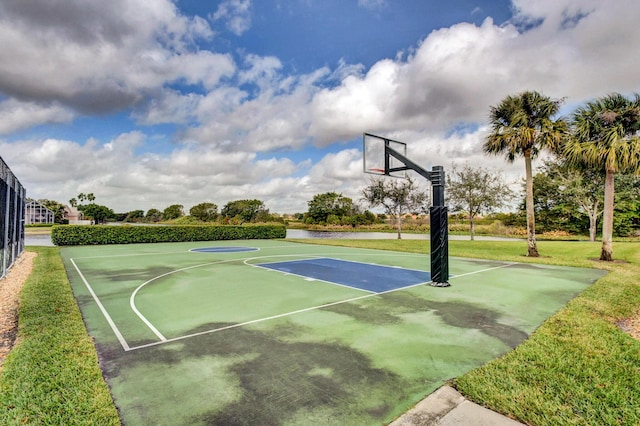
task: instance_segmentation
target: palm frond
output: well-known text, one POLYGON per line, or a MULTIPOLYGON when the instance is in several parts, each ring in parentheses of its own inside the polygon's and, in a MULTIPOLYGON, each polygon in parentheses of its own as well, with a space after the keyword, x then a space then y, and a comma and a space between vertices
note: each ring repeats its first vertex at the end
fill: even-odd
POLYGON ((602 98, 588 102, 585 106, 579 108, 574 112, 572 121, 573 139, 582 146, 580 150, 572 146, 564 150, 576 160, 580 152, 585 162, 596 167, 605 167, 608 172, 613 173, 625 172, 636 173, 640 166, 640 142, 638 142, 638 132, 640 128, 640 95, 636 94, 634 99, 630 100, 618 93, 612 93, 602 98))

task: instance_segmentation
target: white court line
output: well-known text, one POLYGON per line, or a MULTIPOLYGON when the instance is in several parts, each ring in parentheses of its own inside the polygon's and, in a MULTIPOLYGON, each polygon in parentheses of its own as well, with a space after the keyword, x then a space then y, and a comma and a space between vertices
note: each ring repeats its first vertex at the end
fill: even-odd
POLYGON ((248 265, 250 266, 263 269, 264 270, 271 273, 279 273, 286 276, 295 276, 303 279, 310 282, 313 281, 317 282, 321 282, 332 285, 336 286, 364 292, 369 293, 376 294, 380 294, 375 292, 356 287, 351 286, 321 279, 307 276, 290 272, 284 272, 277 269, 273 269, 259 265, 248 265))
MULTIPOLYGON (((243 260, 241 259, 230 259, 191 266, 171 271, 153 278, 147 281, 136 288, 130 297, 130 306, 134 312, 145 325, 163 342, 169 341, 160 332, 136 307, 134 299, 139 290, 146 285, 158 279, 171 274, 182 271, 198 267, 207 266, 215 264, 243 260)), ((73 258, 70 258, 70 260, 101 311, 125 351, 129 351, 130 347, 119 330, 115 323, 106 310, 91 286, 78 267, 73 258)), ((117 255, 111 257, 120 257, 117 255)), ((179 252, 184 254, 184 251, 179 252)), ((88 259, 86 257, 81 259, 88 259)))
POLYGON ((161 342, 155 342, 130 348, 131 351, 177 341, 186 339, 202 335, 209 334, 234 328, 242 327, 248 325, 267 321, 313 310, 358 300, 374 296, 381 293, 374 294, 369 294, 349 299, 316 306, 302 309, 285 313, 263 318, 248 321, 210 330, 177 337, 161 342))
MULTIPOLYGON (((246 263, 251 260, 265 258, 263 256, 244 259, 244 263, 251 266, 265 269, 272 272, 278 272, 287 275, 291 275, 303 278, 309 281, 318 281, 327 283, 333 285, 376 294, 381 294, 381 293, 361 288, 326 280, 311 277, 304 275, 291 272, 287 272, 267 266, 262 266, 283 262, 279 261, 256 263, 246 263)), ((328 256, 314 256, 309 258, 287 261, 288 263, 299 262, 306 262, 315 259, 319 260, 324 259, 333 260, 339 262, 355 263, 357 264, 388 268, 404 269, 404 270, 431 274, 429 271, 381 264, 368 262, 363 262, 352 260, 341 259, 328 256)), ((266 256, 269 257, 296 257, 301 255, 296 254, 292 255, 282 255, 266 256)), ((408 288, 406 286, 401 288, 408 288)))
MULTIPOLYGON (((107 258, 127 257, 138 256, 146 256, 171 255, 181 253, 193 253, 192 249, 195 247, 193 247, 185 251, 185 250, 166 252, 140 253, 127 254, 113 255, 101 255, 91 256, 77 257, 74 259, 84 259, 107 258)), ((260 247, 255 247, 259 250, 270 249, 275 248, 280 249, 299 248, 299 244, 295 243, 288 243, 291 245, 287 247, 274 246, 260 247)), ((250 242, 255 240, 233 240, 236 241, 245 241, 250 242)), ((224 246, 210 246, 213 247, 226 247, 224 246)), ((202 254, 214 254, 212 253, 199 253, 202 254)), ((232 252, 228 254, 233 254, 234 252, 232 252)), ((243 253, 241 252, 236 252, 234 253, 243 253)))
POLYGON ((70 260, 76 270, 98 306, 100 310, 103 314, 111 328, 125 351, 129 351, 130 348, 126 341, 119 330, 106 310, 100 301, 92 288, 76 264, 73 258, 70 258, 70 260))
MULTIPOLYGON (((264 318, 257 319, 220 328, 168 339, 137 309, 134 299, 138 292, 146 285, 156 280, 174 273, 200 267, 229 262, 240 261, 249 266, 264 268, 247 262, 252 260, 276 257, 293 257, 297 256, 326 257, 326 254, 318 253, 311 253, 307 254, 283 255, 269 255, 246 258, 236 258, 190 266, 165 273, 143 283, 135 289, 130 298, 130 306, 134 312, 140 319, 161 341, 133 347, 129 346, 124 338, 73 259, 70 259, 85 284, 120 342, 125 351, 134 350, 158 345, 216 332, 280 318, 300 313, 354 301, 375 296, 419 286, 430 282, 419 283, 409 286, 393 289, 378 293, 356 288, 353 289, 370 293, 358 297, 294 311, 264 318)), ((515 265, 517 262, 459 275, 449 278, 455 278, 493 270, 515 265)), ((384 256, 426 256, 426 254, 412 253, 401 253, 393 254, 385 253, 384 256)), ((148 253, 123 255, 127 256, 140 255, 138 256, 185 253, 185 251, 167 253, 148 253)), ((81 259, 104 257, 121 257, 121 255, 85 257, 81 259)), ((350 288, 350 287, 322 280, 318 281, 350 288)), ((381 250, 364 248, 360 250, 381 252, 381 250)), ((352 253, 341 253, 345 255, 362 256, 362 254, 352 253)), ((387 265, 372 264, 382 266, 389 266, 387 265)), ((269 270, 276 272, 280 271, 269 270)))
POLYGON ((236 261, 243 260, 241 259, 228 259, 220 261, 212 262, 203 264, 195 265, 170 271, 155 277, 139 285, 133 292, 130 297, 130 306, 134 312, 153 333, 164 343, 169 340, 161 334, 159 330, 137 309, 135 302, 135 297, 140 290, 148 284, 156 280, 175 273, 195 268, 236 261))
POLYGON ((506 264, 482 270, 470 272, 458 275, 452 276, 451 275, 450 279, 462 277, 471 275, 479 273, 486 272, 511 266, 519 264, 518 262, 511 262, 506 264))
POLYGON ((110 258, 124 257, 143 256, 150 256, 167 255, 171 255, 181 253, 187 253, 188 251, 181 250, 183 251, 167 252, 163 252, 141 253, 134 253, 115 255, 103 255, 93 256, 77 257, 74 259, 87 259, 110 258))
MULTIPOLYGON (((286 313, 276 315, 235 324, 215 329, 208 330, 165 340, 166 341, 156 342, 133 347, 127 351, 142 349, 183 340, 190 338, 223 331, 235 328, 243 327, 249 325, 268 321, 310 311, 364 299, 420 286, 432 282, 432 281, 415 284, 401 288, 393 289, 378 293, 373 293, 348 299, 293 311, 286 313)), ((482 270, 461 274, 450 278, 456 278, 494 270, 516 265, 519 262, 514 262, 482 270)), ((283 257, 288 255, 279 255, 283 257)))
POLYGON ((380 295, 423 285, 429 282, 423 282, 408 286, 377 293, 372 293, 361 296, 311 307, 263 318, 252 320, 223 327, 177 337, 161 342, 155 342, 130 348, 131 351, 144 348, 150 347, 182 340, 189 338, 222 331, 262 322, 294 315, 296 314, 324 308, 341 304, 355 301, 380 295))

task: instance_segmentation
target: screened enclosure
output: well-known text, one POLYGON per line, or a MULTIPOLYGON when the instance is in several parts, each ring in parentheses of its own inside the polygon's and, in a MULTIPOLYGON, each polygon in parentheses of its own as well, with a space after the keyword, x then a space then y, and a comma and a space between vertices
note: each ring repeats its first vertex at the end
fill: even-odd
POLYGON ((26 191, 19 181, 1 157, 0 158, 0 269, 0 278, 5 276, 7 272, 21 253, 24 251, 24 223, 26 191))
POLYGON ((55 215, 53 211, 43 206, 37 201, 32 201, 27 203, 25 207, 25 225, 36 224, 53 224, 55 220, 55 215))

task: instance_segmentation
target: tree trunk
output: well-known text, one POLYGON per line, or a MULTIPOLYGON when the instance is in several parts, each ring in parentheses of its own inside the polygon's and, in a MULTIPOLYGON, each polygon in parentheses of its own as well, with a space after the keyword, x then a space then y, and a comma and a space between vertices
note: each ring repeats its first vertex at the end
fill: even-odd
POLYGON ((580 200, 578 203, 586 213, 589 219, 589 232, 590 242, 595 242, 597 234, 597 224, 599 203, 598 199, 592 202, 591 201, 580 200))
POLYGON ((589 206, 588 213, 590 224, 589 229, 590 241, 595 243, 597 234, 597 226, 599 202, 596 200, 593 204, 589 206))
POLYGON ((474 222, 472 217, 470 215, 469 223, 470 221, 470 240, 474 241, 475 227, 474 222))
POLYGON ((528 257, 540 257, 537 248, 535 232, 535 215, 534 208, 533 185, 531 154, 530 149, 524 153, 526 174, 526 217, 527 223, 528 257))
POLYGON ((589 223, 590 221, 589 229, 590 241, 595 243, 596 239, 597 227, 597 213, 590 212, 589 217, 589 223))
POLYGON ((600 260, 607 261, 613 261, 613 250, 612 239, 613 223, 614 201, 614 195, 615 191, 614 184, 614 174, 607 169, 605 180, 604 205, 602 236, 602 246, 600 260))
POLYGON ((401 239, 401 229, 402 219, 401 215, 398 214, 397 217, 397 224, 396 222, 397 228, 397 239, 401 239))

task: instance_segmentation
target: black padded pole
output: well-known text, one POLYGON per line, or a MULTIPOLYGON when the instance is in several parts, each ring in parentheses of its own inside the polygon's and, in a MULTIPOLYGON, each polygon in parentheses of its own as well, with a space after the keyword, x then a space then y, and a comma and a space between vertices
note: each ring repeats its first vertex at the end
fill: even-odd
POLYGON ((427 171, 400 153, 392 149, 386 141, 385 144, 385 172, 394 171, 413 170, 430 181, 432 185, 432 202, 433 206, 430 209, 430 219, 431 229, 430 233, 431 251, 431 285, 437 287, 447 287, 451 285, 448 283, 449 275, 448 252, 448 210, 445 204, 445 198, 444 194, 445 186, 445 174, 443 166, 434 166, 431 171, 427 171), (405 166, 391 169, 390 170, 388 161, 391 156, 401 161, 405 166))
POLYGON ((448 257, 448 210, 445 204, 444 195, 445 175, 443 166, 434 166, 431 173, 432 193, 433 205, 430 209, 430 217, 431 267, 431 274, 432 286, 443 287, 448 287, 449 272, 448 257))

